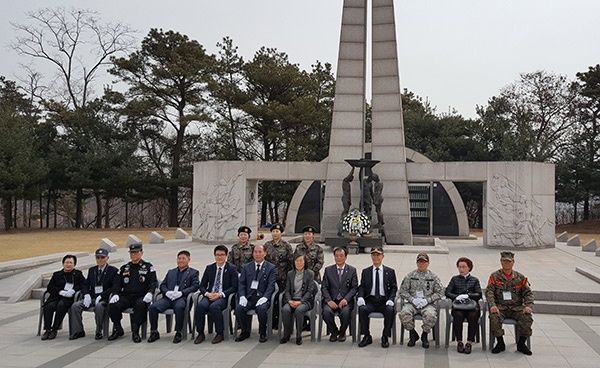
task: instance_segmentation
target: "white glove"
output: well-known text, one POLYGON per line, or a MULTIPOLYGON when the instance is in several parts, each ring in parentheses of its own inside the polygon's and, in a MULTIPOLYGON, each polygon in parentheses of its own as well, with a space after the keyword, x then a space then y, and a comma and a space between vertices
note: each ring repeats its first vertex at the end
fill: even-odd
POLYGON ((144 296, 143 301, 143 302, 147 303, 151 303, 152 301, 153 295, 152 293, 148 293, 144 296))
POLYGON ((466 294, 460 294, 462 295, 458 295, 456 298, 457 301, 460 301, 469 299, 469 296, 466 294))
POLYGON ((164 295, 171 300, 174 300, 173 293, 174 295, 174 291, 167 291, 164 295))
POLYGON ((390 300, 389 299, 386 303, 386 306, 394 306, 394 301, 390 300))
POLYGON ((246 307, 248 302, 245 296, 241 296, 239 300, 239 305, 243 307, 246 307))
POLYGON ((183 295, 181 291, 174 291, 172 295, 172 300, 175 300, 182 297, 182 295, 183 295))
POLYGON ((421 299, 419 298, 415 298, 412 300, 412 304, 417 308, 419 308, 420 302, 421 299))
POLYGON ((65 290, 62 290, 57 293, 61 296, 66 297, 66 295, 67 295, 65 290))
POLYGON ((364 306, 365 305, 365 301, 364 298, 360 297, 357 300, 357 304, 360 308, 360 306, 364 306))
POLYGON ((102 298, 101 294, 99 297, 98 295, 95 301, 95 305, 97 305, 101 302, 102 298))
POLYGON ((427 300, 425 299, 421 299, 419 308, 423 308, 427 306, 428 304, 427 300))
POLYGON ((269 300, 265 297, 262 297, 257 301, 256 306, 259 306, 267 302, 269 300))
POLYGON ((117 303, 119 300, 119 295, 113 295, 110 300, 109 303, 112 304, 117 303))
POLYGON ((71 289, 66 291, 64 296, 68 298, 72 298, 76 292, 75 291, 74 289, 71 289))
POLYGON ((85 308, 89 308, 91 304, 91 296, 88 294, 84 295, 83 304, 85 308))

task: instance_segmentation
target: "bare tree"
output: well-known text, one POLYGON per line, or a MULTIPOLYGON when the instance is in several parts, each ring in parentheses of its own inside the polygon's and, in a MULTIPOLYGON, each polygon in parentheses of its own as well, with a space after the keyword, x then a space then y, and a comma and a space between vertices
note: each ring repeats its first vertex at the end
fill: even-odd
MULTIPOLYGON (((27 12, 29 22, 24 24, 11 23, 17 34, 15 41, 11 45, 12 49, 24 56, 49 62, 56 70, 53 80, 47 85, 55 87, 48 91, 50 99, 55 99, 74 109, 85 107, 93 92, 92 83, 97 76, 102 67, 108 64, 110 56, 124 52, 131 48, 135 42, 134 31, 128 26, 121 23, 102 23, 96 11, 59 7, 40 9, 35 11, 27 12)), ((32 74, 37 74, 34 68, 28 66, 25 71, 30 75, 29 80, 33 79, 32 74)), ((34 79, 39 82, 39 76, 34 79)))

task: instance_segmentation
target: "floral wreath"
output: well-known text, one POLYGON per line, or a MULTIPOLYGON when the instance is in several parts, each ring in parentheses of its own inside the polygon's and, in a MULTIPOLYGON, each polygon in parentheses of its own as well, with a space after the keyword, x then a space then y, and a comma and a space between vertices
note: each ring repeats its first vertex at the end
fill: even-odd
POLYGON ((353 209, 342 219, 342 230, 352 234, 364 235, 369 233, 371 224, 369 219, 366 214, 358 209, 353 209))

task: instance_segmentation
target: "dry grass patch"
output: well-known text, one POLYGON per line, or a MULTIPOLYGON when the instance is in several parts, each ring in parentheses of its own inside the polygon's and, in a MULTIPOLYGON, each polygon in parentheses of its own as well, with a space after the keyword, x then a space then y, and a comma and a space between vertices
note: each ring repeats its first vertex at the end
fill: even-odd
MULTIPOLYGON (((129 234, 134 235, 141 239, 144 243, 148 243, 152 232, 157 231, 167 240, 175 239, 176 228, 130 228, 128 229, 89 229, 81 230, 67 229, 30 229, 5 232, 0 232, 0 262, 58 253, 64 253, 78 251, 93 252, 99 247, 101 239, 108 238, 120 248, 124 248, 129 234)), ((190 228, 185 230, 191 233, 190 228)))

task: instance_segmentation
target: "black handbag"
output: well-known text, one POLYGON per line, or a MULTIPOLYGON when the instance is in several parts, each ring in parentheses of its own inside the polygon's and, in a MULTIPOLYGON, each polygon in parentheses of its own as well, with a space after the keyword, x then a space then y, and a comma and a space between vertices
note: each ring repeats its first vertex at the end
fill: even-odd
POLYGON ((453 309, 462 310, 473 310, 477 308, 477 303, 475 300, 469 299, 457 300, 455 299, 452 304, 453 308, 453 309))

